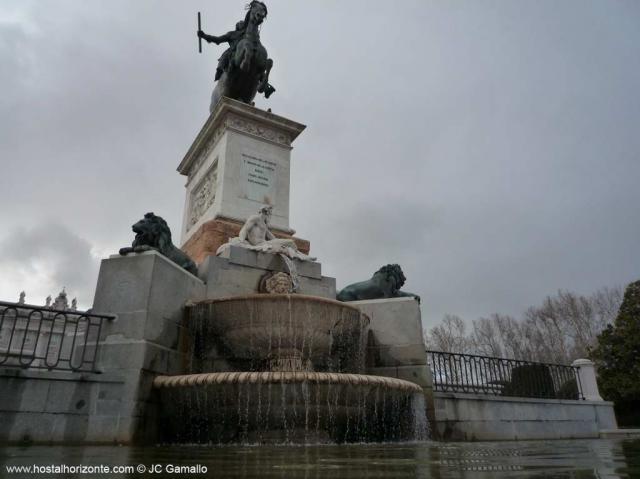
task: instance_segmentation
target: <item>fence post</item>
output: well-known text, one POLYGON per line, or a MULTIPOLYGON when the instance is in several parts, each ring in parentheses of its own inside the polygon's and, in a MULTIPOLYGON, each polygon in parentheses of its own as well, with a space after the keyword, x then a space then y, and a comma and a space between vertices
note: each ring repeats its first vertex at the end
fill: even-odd
POLYGON ((597 384, 594 363, 588 359, 578 359, 572 362, 572 366, 576 367, 584 399, 590 401, 604 401, 602 397, 600 396, 597 384))

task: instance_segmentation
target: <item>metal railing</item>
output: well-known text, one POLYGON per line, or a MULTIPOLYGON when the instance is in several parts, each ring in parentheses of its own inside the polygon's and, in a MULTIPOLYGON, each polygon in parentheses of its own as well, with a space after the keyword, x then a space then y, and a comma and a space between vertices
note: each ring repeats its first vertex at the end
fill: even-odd
POLYGON ((96 367, 96 360, 98 353, 98 345, 104 321, 113 320, 115 316, 95 314, 88 312, 58 310, 49 308, 0 301, 0 367, 92 372, 99 372, 96 367))
POLYGON ((426 351, 433 378, 434 391, 452 392, 517 397, 564 399, 584 399, 576 367, 571 366, 509 359, 494 357, 433 351, 426 351))

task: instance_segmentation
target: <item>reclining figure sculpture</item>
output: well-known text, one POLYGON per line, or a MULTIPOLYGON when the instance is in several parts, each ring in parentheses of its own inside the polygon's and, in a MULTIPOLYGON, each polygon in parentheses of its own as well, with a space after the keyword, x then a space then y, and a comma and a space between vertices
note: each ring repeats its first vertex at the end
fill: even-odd
POLYGON ((220 255, 225 251, 232 246, 236 246, 255 251, 266 253, 276 254, 280 256, 285 264, 291 277, 293 284, 293 290, 296 291, 299 287, 297 271, 293 260, 296 259, 302 261, 315 261, 316 258, 307 255, 299 251, 295 243, 292 239, 280 238, 276 238, 269 229, 269 225, 273 207, 268 204, 259 210, 258 214, 249 217, 241 229, 238 237, 232 238, 229 241, 218 248, 216 255, 220 255))

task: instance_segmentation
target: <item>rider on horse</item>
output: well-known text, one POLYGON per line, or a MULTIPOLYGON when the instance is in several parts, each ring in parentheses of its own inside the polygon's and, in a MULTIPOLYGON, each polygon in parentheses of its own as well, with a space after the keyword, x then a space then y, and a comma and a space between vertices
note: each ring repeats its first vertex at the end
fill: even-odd
POLYGON ((236 29, 218 37, 205 34, 202 30, 198 31, 198 36, 209 43, 215 43, 218 45, 225 42, 229 43, 229 47, 223 53, 219 59, 214 80, 217 81, 225 70, 226 72, 231 57, 239 40, 243 37, 245 24, 243 20, 236 23, 236 29))
POLYGON ((258 0, 252 0, 248 6, 244 21, 237 22, 235 30, 220 36, 207 35, 200 28, 197 33, 198 37, 208 42, 218 44, 227 42, 230 46, 219 58, 214 81, 220 81, 212 97, 211 109, 215 106, 217 99, 225 95, 251 104, 256 92, 263 93, 267 99, 276 89, 268 83, 269 73, 273 64, 272 60, 267 57, 267 53, 260 42, 259 27, 267 14, 266 4, 258 0))

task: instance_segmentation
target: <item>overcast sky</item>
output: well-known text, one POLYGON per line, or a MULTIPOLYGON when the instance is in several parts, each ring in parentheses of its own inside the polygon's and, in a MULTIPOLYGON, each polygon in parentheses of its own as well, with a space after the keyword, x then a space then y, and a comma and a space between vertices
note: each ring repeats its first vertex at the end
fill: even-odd
MULTIPOLYGON (((311 244, 325 275, 337 277, 338 287, 367 278, 384 263, 401 263, 407 277, 405 289, 422 295, 425 324, 430 327, 447 312, 472 319, 495 312, 517 314, 561 288, 587 294, 603 286, 623 285, 640 277, 640 187, 640 3, 636 0, 554 0, 324 1, 270 0, 261 38, 275 64, 270 81, 278 90, 269 100, 257 99, 257 105, 309 126, 293 146, 290 225, 311 244)), ((229 30, 243 17, 245 1, 0 0, 0 218, 0 299, 16 300, 21 289, 27 291, 27 302, 40 304, 63 287, 85 307, 91 306, 100 260, 132 241, 130 226, 148 210, 165 217, 179 242, 185 180, 175 169, 206 119, 216 60, 224 48, 210 44, 199 56, 195 34, 196 11, 202 11, 204 31, 218 35, 229 30)))

